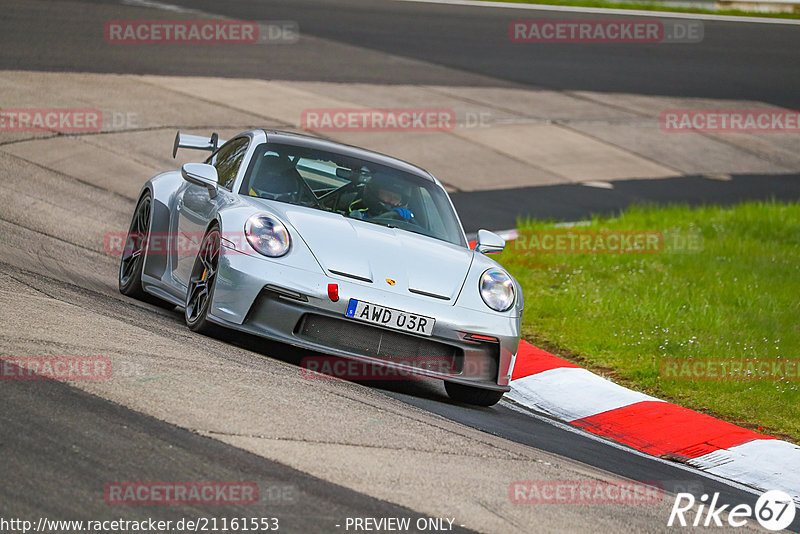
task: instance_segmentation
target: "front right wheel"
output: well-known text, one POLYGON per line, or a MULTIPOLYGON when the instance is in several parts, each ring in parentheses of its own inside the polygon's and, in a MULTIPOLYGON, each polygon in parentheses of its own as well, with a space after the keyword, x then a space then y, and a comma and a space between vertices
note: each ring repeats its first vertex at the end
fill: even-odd
POLYGON ((449 397, 456 401, 468 404, 487 407, 495 405, 503 397, 504 392, 500 391, 490 390, 472 386, 468 386, 453 382, 445 381, 444 385, 449 397))

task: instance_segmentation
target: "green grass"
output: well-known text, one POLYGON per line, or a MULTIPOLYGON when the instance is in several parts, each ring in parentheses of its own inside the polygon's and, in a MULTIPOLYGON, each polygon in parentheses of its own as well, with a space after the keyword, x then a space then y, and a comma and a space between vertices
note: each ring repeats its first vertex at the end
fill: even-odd
POLYGON ((709 9, 674 6, 650 2, 590 0, 486 0, 490 1, 496 1, 533 4, 602 8, 640 10, 670 12, 693 13, 738 16, 744 16, 791 19, 800 19, 800 13, 767 13, 729 9, 709 9))
POLYGON ((543 253, 531 248, 530 232, 549 232, 555 228, 551 222, 520 221, 521 238, 511 243, 498 259, 523 285, 525 296, 523 336, 530 341, 640 391, 752 428, 800 442, 800 380, 794 379, 774 381, 730 380, 706 381, 668 380, 660 376, 660 366, 667 358, 680 361, 800 359, 800 203, 753 202, 730 207, 633 207, 617 218, 597 218, 573 231, 618 230, 663 232, 665 246, 661 252, 642 254, 543 253))

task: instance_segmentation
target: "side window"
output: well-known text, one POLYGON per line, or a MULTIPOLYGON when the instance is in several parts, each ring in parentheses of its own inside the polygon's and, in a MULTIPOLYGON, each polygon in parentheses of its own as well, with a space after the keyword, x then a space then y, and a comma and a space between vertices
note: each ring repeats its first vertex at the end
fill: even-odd
POLYGON ((248 138, 239 138, 225 144, 211 160, 211 164, 216 167, 219 177, 219 183, 221 187, 231 190, 233 186, 237 173, 246 153, 248 146, 248 138))

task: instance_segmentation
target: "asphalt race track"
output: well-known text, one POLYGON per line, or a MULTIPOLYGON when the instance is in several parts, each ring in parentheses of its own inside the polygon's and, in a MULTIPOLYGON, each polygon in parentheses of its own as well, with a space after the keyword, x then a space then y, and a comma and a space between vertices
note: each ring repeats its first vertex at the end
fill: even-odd
MULTIPOLYGON (((754 99, 796 109, 800 104, 800 84, 798 34, 796 26, 745 24, 705 21, 704 41, 696 45, 599 47, 588 45, 521 47, 508 41, 508 23, 516 18, 566 18, 562 13, 526 12, 511 14, 508 10, 365 0, 284 0, 280 1, 230 0, 225 2, 178 0, 165 3, 244 20, 297 20, 301 33, 363 48, 361 55, 342 57, 317 50, 311 53, 292 46, 247 49, 231 56, 222 48, 198 54, 191 46, 167 57, 142 57, 136 49, 106 51, 84 31, 92 20, 107 21, 120 2, 97 0, 94 13, 59 11, 58 19, 45 17, 45 32, 37 17, 19 17, 18 13, 36 14, 36 3, 7 2, 26 5, 4 22, 4 46, 0 53, 0 68, 220 76, 300 80, 387 83, 477 83, 467 73, 482 76, 484 84, 517 83, 546 88, 733 99, 754 99), (360 68, 371 50, 459 69, 442 80, 440 75, 391 62, 360 68)), ((163 18, 175 18, 169 11, 160 11, 163 18)))
POLYGON ((513 189, 454 193, 451 197, 464 223, 466 232, 476 232, 480 228, 487 227, 499 229, 514 228, 518 217, 534 214, 537 218, 564 221, 574 221, 591 217, 596 214, 614 214, 635 203, 682 203, 695 206, 707 204, 729 205, 748 200, 767 200, 772 199, 788 201, 800 198, 800 175, 736 175, 724 182, 709 180, 701 176, 686 176, 677 178, 619 181, 615 182, 613 190, 600 190, 574 184, 529 187, 513 189))
MULTIPOLYGON (((456 517, 455 532, 665 531, 674 492, 720 493, 719 504, 754 504, 759 493, 672 462, 646 456, 568 428, 505 401, 486 410, 451 403, 438 382, 359 383, 301 378, 299 350, 245 336, 217 341, 186 330, 181 309, 166 310, 122 297, 117 290, 117 262, 97 244, 108 229, 127 225, 136 200, 94 179, 80 180, 5 154, 0 155, 4 184, 0 199, 0 318, 3 355, 101 354, 121 363, 115 380, 76 386, 46 381, 0 382, 0 517, 47 517, 53 519, 247 517, 279 517, 284 532, 342 532, 347 517, 456 517), (669 494, 656 506, 587 505, 536 507, 509 504, 508 486, 513 480, 604 479, 658 481, 669 494), (105 483, 132 480, 250 480, 261 487, 261 500, 253 506, 109 506, 102 498, 105 483)), ((522 52, 502 37, 511 18, 560 18, 556 13, 530 12, 512 17, 507 11, 392 1, 169 1, 204 12, 244 20, 297 20, 304 35, 348 46, 346 58, 334 47, 306 45, 231 49, 177 46, 167 55, 132 47, 110 49, 84 28, 120 17, 121 1, 60 2, 0 0, 0 71, 142 74, 381 84, 428 84, 511 87, 760 101, 795 109, 800 107, 800 29, 795 26, 705 22, 705 42, 696 46, 609 46, 542 47, 522 52)), ((534 211, 543 217, 570 220, 601 211, 612 212, 638 200, 730 203, 749 198, 800 198, 797 174, 785 175, 736 175, 725 184, 696 177, 620 182, 607 194, 576 184, 457 193, 453 197, 467 230, 512 228, 517 215, 534 211)), ((180 18, 182 14, 134 1, 125 4, 144 18, 180 18)), ((800 516, 790 528, 800 532, 800 516)))
MULTIPOLYGON (((200 436, 61 384, 32 381, 18 382, 0 389, 0 398, 4 406, 2 451, 8 460, 3 470, 2 502, 4 515, 42 515, 48 518, 103 517, 107 512, 105 503, 95 497, 104 490, 102 480, 250 480, 269 490, 258 505, 221 505, 214 512, 224 517, 279 517, 282 528, 292 532, 310 532, 332 526, 338 517, 420 516, 412 511, 343 488, 212 439, 200 436)), ((117 517, 132 520, 141 520, 157 515, 160 519, 177 521, 184 517, 203 517, 202 507, 173 507, 157 511, 144 506, 121 510, 117 517)), ((453 531, 468 532, 457 525, 453 531)))

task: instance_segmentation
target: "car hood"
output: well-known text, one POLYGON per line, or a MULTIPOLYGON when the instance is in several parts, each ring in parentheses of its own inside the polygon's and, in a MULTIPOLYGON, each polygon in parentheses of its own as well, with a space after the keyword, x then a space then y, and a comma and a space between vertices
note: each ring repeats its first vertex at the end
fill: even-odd
POLYGON ((468 273, 474 255, 472 250, 429 237, 394 228, 390 228, 318 210, 285 204, 278 207, 270 203, 271 207, 296 229, 322 267, 331 275, 349 278, 356 282, 369 283, 384 290, 408 295, 409 292, 434 298, 447 299, 454 303, 468 273))

